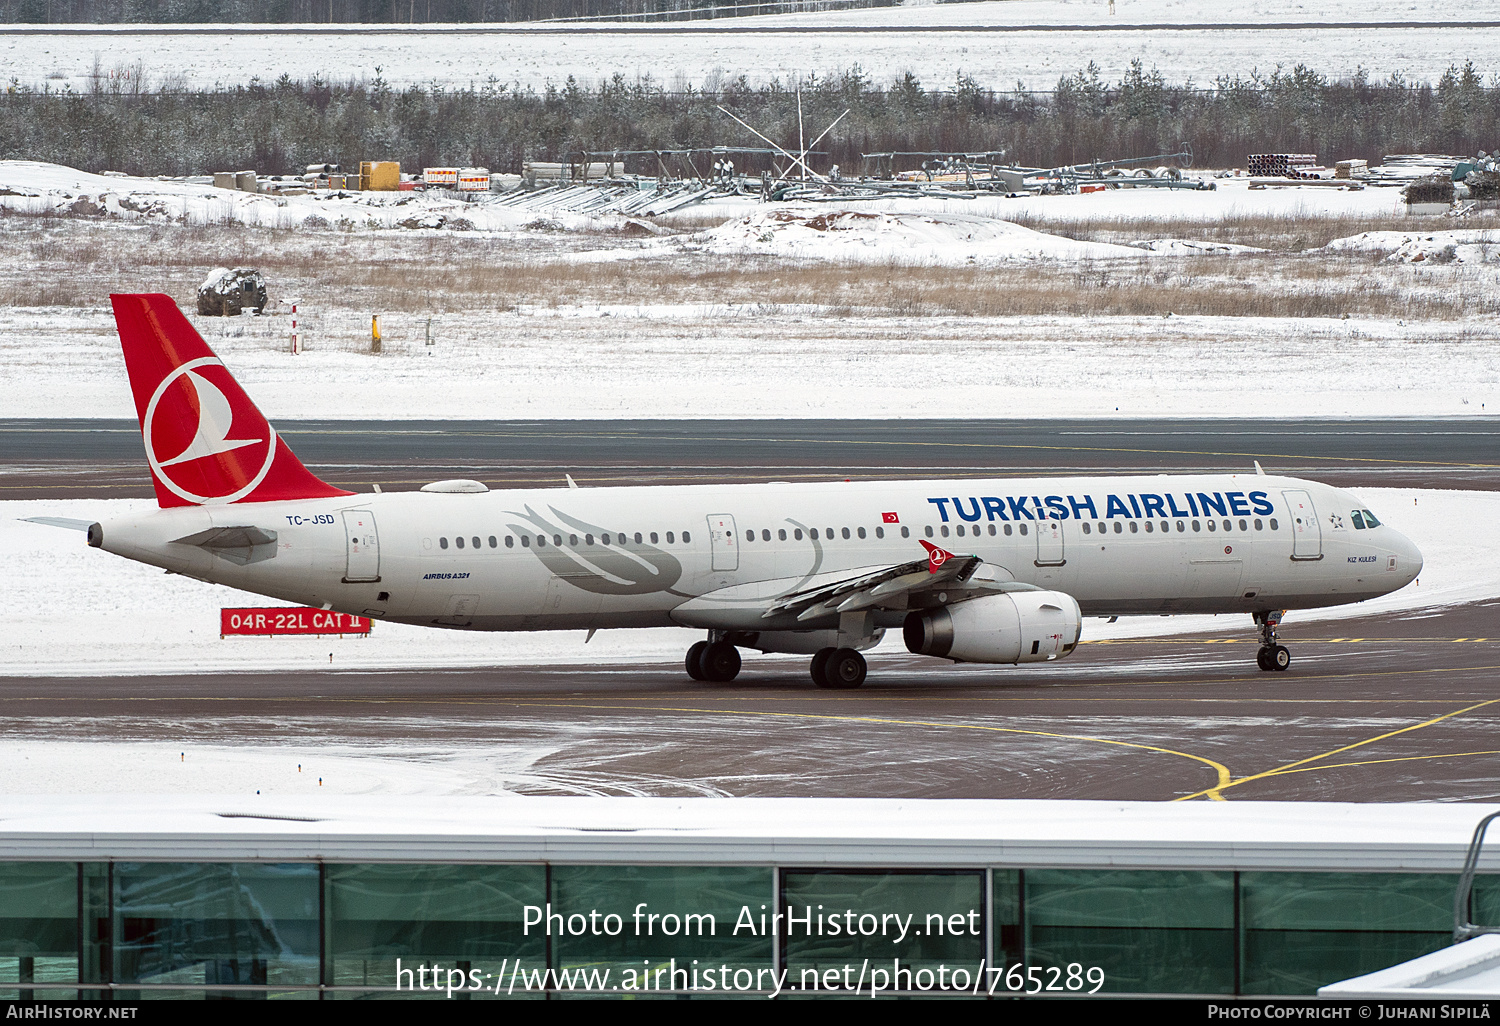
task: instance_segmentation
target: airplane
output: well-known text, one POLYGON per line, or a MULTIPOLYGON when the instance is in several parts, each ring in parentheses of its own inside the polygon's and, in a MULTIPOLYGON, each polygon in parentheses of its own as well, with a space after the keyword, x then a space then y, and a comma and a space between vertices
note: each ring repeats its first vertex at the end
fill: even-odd
POLYGON ((741 649, 810 655, 811 680, 822 688, 857 688, 866 680, 865 652, 898 627, 908 651, 963 663, 1016 664, 1054 661, 1075 651, 1085 617, 1198 613, 1247 614, 1260 633, 1259 669, 1285 672, 1292 658, 1277 636, 1284 611, 1354 603, 1398 590, 1417 578, 1424 562, 1418 549, 1347 491, 1309 480, 1255 473, 579 488, 493 490, 474 480, 435 481, 417 491, 357 494, 321 481, 300 462, 168 295, 120 294, 112 302, 159 509, 92 522, 33 517, 40 522, 86 530, 88 545, 174 573, 308 606, 400 623, 480 632, 689 626, 707 633, 686 652, 685 671, 693 680, 723 683, 739 674, 741 649))

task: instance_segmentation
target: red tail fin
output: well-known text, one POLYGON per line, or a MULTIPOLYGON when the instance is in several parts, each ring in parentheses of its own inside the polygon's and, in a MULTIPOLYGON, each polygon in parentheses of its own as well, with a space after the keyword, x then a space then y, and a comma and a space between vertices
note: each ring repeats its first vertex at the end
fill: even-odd
POLYGON ((112 295, 112 302, 158 500, 161 507, 328 497, 353 494, 322 482, 304 467, 169 297, 161 294, 112 295))

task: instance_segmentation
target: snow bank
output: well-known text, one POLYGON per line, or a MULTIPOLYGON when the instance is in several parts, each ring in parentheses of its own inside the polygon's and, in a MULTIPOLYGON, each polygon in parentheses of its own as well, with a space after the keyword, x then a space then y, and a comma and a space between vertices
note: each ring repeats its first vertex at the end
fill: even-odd
POLYGON ((1142 250, 1132 247, 1076 241, 1035 231, 1009 221, 967 214, 910 213, 796 206, 760 210, 693 237, 689 244, 716 255, 745 253, 844 262, 929 266, 1113 258, 1141 258, 1142 250))
MULTIPOLYGON (((228 606, 274 605, 278 602, 173 575, 87 547, 83 533, 23 522, 17 518, 48 515, 88 520, 153 507, 151 500, 54 500, 50 501, 0 501, 0 564, 7 568, 7 587, 0 591, 0 674, 39 675, 173 673, 339 668, 418 668, 505 665, 593 664, 626 661, 675 665, 700 632, 678 629, 602 631, 586 647, 582 630, 531 634, 480 634, 377 622, 370 637, 219 638, 219 608, 228 606)), ((1500 580, 1489 569, 1500 563, 1500 536, 1489 527, 1500 518, 1500 493, 1389 489, 1359 489, 1359 493, 1384 521, 1413 539, 1427 560, 1418 585, 1376 600, 1325 611, 1292 613, 1287 627, 1315 620, 1478 601, 1500 596, 1500 580)), ((1186 630, 1232 632, 1250 638, 1248 617, 1127 618, 1112 626, 1093 619, 1085 623, 1085 639, 1152 635, 1186 630)), ((891 634, 876 652, 904 653, 901 640, 891 634)), ((752 663, 766 657, 800 662, 803 656, 752 657, 752 663)))
POLYGON ((1365 232, 1355 236, 1333 240, 1323 250, 1332 253, 1367 253, 1386 254, 1387 261, 1406 263, 1458 263, 1471 264, 1500 263, 1500 229, 1472 229, 1417 233, 1390 231, 1365 232))

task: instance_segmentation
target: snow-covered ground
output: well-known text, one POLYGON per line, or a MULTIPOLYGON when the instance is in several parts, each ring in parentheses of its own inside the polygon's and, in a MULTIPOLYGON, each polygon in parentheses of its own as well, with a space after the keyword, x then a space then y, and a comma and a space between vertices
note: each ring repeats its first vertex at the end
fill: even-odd
MULTIPOLYGON (((260 671, 321 668, 587 664, 621 660, 675 664, 700 632, 674 629, 604 630, 585 646, 583 631, 527 634, 485 634, 376 623, 370 637, 219 638, 219 608, 280 603, 176 576, 87 547, 82 533, 25 522, 18 518, 47 515, 89 520, 154 507, 150 500, 0 501, 0 565, 6 566, 6 587, 0 590, 0 674, 36 675, 178 673, 220 670, 260 671)), ((1500 521, 1500 493, 1367 488, 1358 491, 1383 520, 1410 537, 1424 553, 1425 566, 1418 584, 1391 595, 1353 606, 1290 614, 1287 625, 1384 611, 1446 606, 1500 596, 1500 579, 1491 569, 1500 563, 1500 536, 1490 526, 1500 521)), ((1218 631, 1251 638, 1249 620, 1236 617, 1127 618, 1114 625, 1086 620, 1084 639, 1118 638, 1190 631, 1218 631)), ((904 651, 899 637, 890 634, 875 654, 904 651)))
POLYGON ((1378 79, 1398 73, 1410 80, 1433 81, 1449 66, 1473 58, 1487 74, 1500 44, 1500 29, 1466 27, 1362 29, 1360 23, 1497 21, 1494 4, 1476 0, 1426 7, 1394 0, 1355 4, 1342 0, 1259 0, 1246 4, 1203 4, 1187 0, 1120 0, 1112 17, 1104 0, 1015 0, 749 18, 706 23, 505 26, 503 35, 475 31, 474 26, 332 26, 279 34, 248 25, 241 34, 214 24, 203 34, 181 35, 182 26, 47 27, 7 26, 0 38, 0 78, 34 87, 87 89, 97 68, 192 88, 314 77, 373 80, 377 75, 394 86, 482 87, 489 82, 528 89, 561 84, 570 76, 586 84, 618 73, 676 88, 714 84, 743 74, 753 83, 841 72, 857 65, 883 82, 909 71, 930 86, 946 86, 963 73, 992 88, 1047 88, 1093 61, 1106 79, 1119 78, 1133 58, 1160 70, 1170 82, 1211 83, 1221 76, 1305 65, 1336 78, 1363 70, 1378 79), (1264 28, 1274 24, 1334 23, 1340 27, 1264 28), (1142 27, 1166 24, 1207 26, 1188 30, 1142 27))

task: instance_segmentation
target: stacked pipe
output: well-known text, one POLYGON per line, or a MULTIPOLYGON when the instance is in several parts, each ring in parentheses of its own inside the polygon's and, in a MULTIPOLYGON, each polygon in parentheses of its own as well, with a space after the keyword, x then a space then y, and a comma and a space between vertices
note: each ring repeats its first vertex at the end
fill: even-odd
POLYGON ((1310 169, 1317 164, 1316 154, 1253 154, 1247 158, 1247 170, 1251 177, 1278 177, 1297 178, 1302 177, 1301 169, 1310 169))

